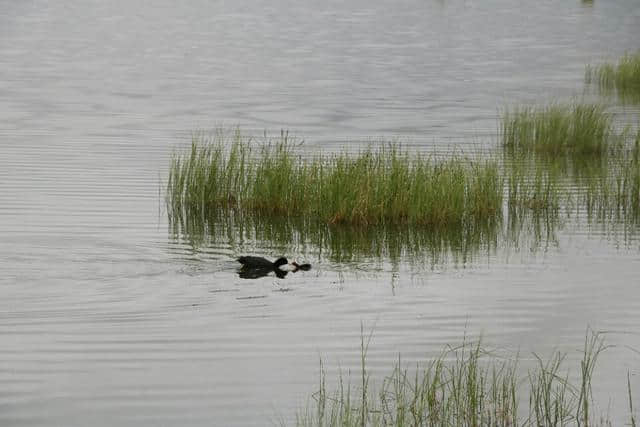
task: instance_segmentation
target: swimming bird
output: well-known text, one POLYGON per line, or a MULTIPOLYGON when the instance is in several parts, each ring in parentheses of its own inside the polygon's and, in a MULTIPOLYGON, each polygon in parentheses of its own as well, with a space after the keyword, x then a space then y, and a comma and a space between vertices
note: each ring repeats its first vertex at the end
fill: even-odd
POLYGON ((283 269, 280 267, 288 264, 288 260, 283 257, 278 258, 274 263, 262 257, 250 256, 240 256, 237 260, 241 265, 242 263, 242 268, 265 269, 283 269))
POLYGON ((278 278, 284 278, 288 272, 296 268, 289 264, 287 259, 283 257, 279 258, 274 262, 272 262, 262 257, 250 256, 242 256, 237 259, 238 262, 242 264, 239 274, 241 278, 254 279, 266 276, 273 271, 278 278))
POLYGON ((311 269, 311 264, 298 264, 296 261, 289 263, 287 259, 283 257, 278 258, 276 261, 272 262, 263 257, 249 256, 242 256, 237 259, 238 262, 242 264, 242 266, 239 271, 239 274, 241 278, 253 279, 266 276, 273 271, 278 278, 284 278, 288 272, 296 272, 299 270, 307 271, 311 269))

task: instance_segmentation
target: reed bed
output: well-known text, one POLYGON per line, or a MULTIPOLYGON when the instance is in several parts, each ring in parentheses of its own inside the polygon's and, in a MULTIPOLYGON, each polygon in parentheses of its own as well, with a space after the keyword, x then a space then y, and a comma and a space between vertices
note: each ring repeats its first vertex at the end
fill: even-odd
MULTIPOLYGON (((351 426, 551 426, 577 425, 582 426, 611 425, 610 421, 598 415, 592 396, 592 379, 598 356, 606 349, 601 334, 589 332, 586 337, 577 382, 572 383, 564 367, 566 355, 558 352, 546 360, 534 354, 535 365, 522 375, 518 355, 511 359, 502 359, 483 349, 480 342, 475 343, 465 342, 458 348, 448 348, 438 357, 415 369, 413 373, 402 367, 400 359, 378 389, 374 386, 365 363, 369 340, 363 337, 361 344, 361 365, 355 381, 338 376, 336 391, 327 391, 325 371, 321 361, 319 386, 306 408, 297 414, 296 423, 300 427, 351 426)), ((632 391, 629 380, 625 377, 629 400, 629 413, 624 417, 634 423, 632 391)))
POLYGON ((175 233, 198 247, 218 238, 227 241, 242 251, 241 242, 260 240, 277 242, 283 250, 299 252, 308 245, 321 249, 333 261, 346 261, 369 257, 434 266, 446 263, 462 263, 506 243, 518 246, 532 236, 534 245, 553 243, 556 230, 571 216, 586 217, 590 223, 625 224, 631 236, 636 234, 640 218, 640 129, 633 135, 627 130, 623 148, 606 157, 532 156, 527 152, 506 153, 501 167, 492 161, 475 162, 459 158, 437 161, 429 157, 411 156, 396 145, 389 144, 352 155, 340 154, 301 157, 297 142, 284 133, 277 139, 261 143, 243 137, 239 131, 232 133, 219 131, 211 136, 195 135, 190 149, 173 154, 166 196, 169 219, 175 233))
POLYGON ((491 160, 475 162, 458 157, 440 161, 419 155, 412 155, 393 144, 383 145, 376 149, 369 149, 352 156, 347 154, 319 155, 309 159, 297 155, 294 150, 296 143, 285 132, 277 139, 259 145, 237 133, 227 139, 220 133, 210 138, 194 137, 189 152, 173 154, 167 186, 167 204, 170 215, 177 216, 184 214, 203 213, 218 209, 225 209, 274 217, 298 217, 313 218, 328 224, 346 224, 363 227, 388 224, 405 224, 430 227, 456 227, 479 221, 493 221, 500 218, 502 211, 502 179, 496 162, 491 160))
POLYGON ((583 104, 575 103, 566 105, 555 104, 539 107, 517 107, 511 110, 507 110, 503 113, 499 130, 499 136, 501 143, 507 154, 520 153, 532 153, 542 156, 549 156, 568 155, 576 157, 601 157, 619 149, 621 137, 613 130, 611 116, 606 113, 603 106, 596 104, 583 104))
POLYGON ((586 84, 597 83, 600 91, 607 92, 614 91, 620 95, 622 99, 630 99, 635 102, 640 101, 640 51, 633 53, 627 53, 620 58, 617 63, 606 63, 595 66, 586 66, 585 78, 586 84))

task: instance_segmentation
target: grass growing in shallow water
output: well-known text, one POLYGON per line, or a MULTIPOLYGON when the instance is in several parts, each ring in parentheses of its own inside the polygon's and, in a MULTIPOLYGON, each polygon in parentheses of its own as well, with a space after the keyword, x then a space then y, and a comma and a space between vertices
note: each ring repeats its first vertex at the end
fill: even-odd
POLYGON ((617 64, 605 63, 594 67, 587 66, 585 75, 585 79, 587 83, 597 82, 600 90, 605 92, 614 90, 624 99, 629 98, 635 102, 640 101, 640 51, 632 54, 626 54, 619 59, 617 64))
POLYGON ((284 250, 298 252, 310 247, 319 248, 334 261, 356 260, 367 257, 396 261, 407 260, 418 265, 466 262, 507 242, 515 246, 555 243, 554 234, 569 217, 586 217, 591 224, 625 225, 625 236, 635 236, 640 221, 640 133, 640 129, 634 134, 626 132, 624 144, 605 156, 586 156, 575 159, 570 156, 532 156, 526 152, 506 152, 501 167, 492 161, 478 162, 458 158, 442 161, 417 156, 413 157, 389 144, 351 156, 344 154, 301 157, 296 144, 284 133, 278 139, 260 145, 239 134, 220 131, 211 137, 195 136, 190 150, 173 155, 166 194, 169 221, 176 236, 181 235, 198 247, 213 240, 231 242, 238 252, 246 251, 242 242, 257 240, 274 241, 284 250), (502 221, 503 212, 508 221, 502 221))
MULTIPOLYGON (((499 359, 483 349, 479 343, 466 343, 456 348, 450 348, 424 366, 418 366, 413 374, 402 368, 400 360, 378 389, 373 386, 366 364, 368 341, 363 336, 361 344, 361 365, 355 385, 340 375, 336 391, 332 393, 327 390, 324 368, 320 364, 320 384, 306 410, 298 414, 296 421, 297 426, 406 426, 520 426, 611 425, 610 421, 599 418, 594 407, 591 382, 598 357, 605 348, 601 334, 587 333, 577 383, 573 385, 564 369, 565 354, 557 353, 546 361, 534 354, 537 365, 529 370, 527 375, 519 375, 518 356, 511 360, 499 359)), ((628 385, 630 411, 628 417, 634 422, 631 389, 628 385)))
POLYGON ((570 105, 552 105, 540 107, 521 107, 505 111, 502 117, 500 132, 500 138, 506 153, 532 153, 551 156, 559 155, 586 156, 604 156, 617 147, 616 143, 618 139, 612 129, 611 117, 604 112, 604 107, 596 104, 574 104, 570 105))
POLYGON ((167 187, 167 206, 172 217, 224 208, 270 216, 300 217, 313 218, 326 223, 365 226, 388 224, 405 224, 432 227, 456 227, 473 222, 498 220, 501 216, 502 200, 502 180, 495 161, 472 162, 461 158, 439 161, 418 155, 411 155, 392 144, 361 152, 357 155, 337 154, 306 159, 294 154, 294 144, 285 132, 278 140, 268 142, 259 147, 237 132, 228 141, 220 132, 210 139, 195 136, 190 152, 173 155, 167 187))
POLYGON ((618 159, 610 164, 606 173, 595 175, 589 179, 585 179, 585 190, 580 203, 585 206, 589 217, 594 217, 600 221, 611 220, 618 221, 622 220, 631 224, 636 224, 640 222, 640 162, 638 158, 636 148, 634 154, 628 158, 618 159))

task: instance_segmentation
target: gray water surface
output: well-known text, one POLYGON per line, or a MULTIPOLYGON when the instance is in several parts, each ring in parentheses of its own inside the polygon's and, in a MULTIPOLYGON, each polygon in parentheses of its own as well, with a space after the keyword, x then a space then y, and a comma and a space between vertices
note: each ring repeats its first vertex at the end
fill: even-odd
MULTIPOLYGON (((365 146, 374 138, 399 138, 415 150, 495 148, 498 111, 510 105, 564 101, 584 96, 584 67, 637 49, 640 38, 640 3, 636 0, 600 1, 364 1, 309 3, 294 1, 249 2, 33 1, 0 1, 0 426, 266 425, 281 418, 290 423, 316 385, 320 356, 329 374, 358 367, 361 323, 374 332, 368 359, 375 378, 390 372, 399 352, 408 364, 438 354, 445 344, 459 344, 464 335, 483 336, 487 346, 525 354, 565 350, 575 370, 587 326, 606 331, 607 342, 616 346, 600 359, 595 393, 605 412, 610 401, 615 420, 626 418, 626 374, 630 370, 632 389, 640 396, 640 356, 627 348, 640 349, 640 240, 626 228, 573 220, 544 242, 488 245, 465 259, 450 257, 425 265, 366 256, 338 263, 313 245, 286 255, 313 262, 313 270, 279 278, 239 279, 233 258, 246 252, 276 257, 284 250, 272 241, 252 239, 240 246, 220 238, 196 248, 187 236, 174 235, 168 227, 161 189, 172 150, 189 143, 192 130, 239 125, 246 134, 276 133, 285 128, 304 139, 308 152, 365 146)), ((606 99, 614 111, 637 122, 638 107, 606 99)))

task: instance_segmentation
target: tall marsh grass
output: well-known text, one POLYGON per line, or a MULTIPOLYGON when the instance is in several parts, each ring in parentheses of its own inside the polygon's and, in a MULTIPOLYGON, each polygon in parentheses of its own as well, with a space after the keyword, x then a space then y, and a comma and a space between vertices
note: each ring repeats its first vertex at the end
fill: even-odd
POLYGON ((502 114, 499 136, 502 145, 507 153, 533 153, 546 156, 569 155, 577 157, 594 157, 603 156, 616 149, 619 143, 619 138, 613 130, 611 116, 606 113, 603 106, 595 104, 576 104, 555 104, 539 107, 517 107, 511 110, 507 110, 502 114))
POLYGON ((308 160, 295 153, 296 143, 285 132, 277 139, 259 145, 237 133, 228 138, 219 133, 210 138, 194 137, 190 151, 173 154, 167 186, 167 205, 170 215, 176 216, 220 209, 225 209, 276 217, 302 217, 316 219, 324 223, 369 226, 388 224, 406 224, 431 227, 454 227, 478 221, 491 221, 500 218, 502 206, 502 179, 496 162, 490 160, 475 162, 460 158, 439 161, 417 154, 410 154, 396 145, 390 144, 363 151, 353 156, 348 154, 318 155, 308 160))
POLYGON ((595 66, 586 66, 585 80, 587 84, 596 83, 601 91, 605 92, 615 91, 623 99, 629 99, 633 102, 640 102, 640 51, 633 53, 627 53, 620 58, 617 63, 606 63, 595 66))
MULTIPOLYGON (((610 421, 598 415, 592 395, 592 378, 598 358, 606 348, 601 334, 588 332, 578 369, 579 375, 577 383, 572 383, 565 367, 566 354, 557 353, 546 360, 534 354, 535 365, 523 376, 518 355, 510 359, 501 359, 484 350, 480 343, 465 342, 459 347, 446 349, 441 355, 412 371, 402 367, 400 359, 379 387, 375 387, 366 366, 368 340, 362 337, 361 354, 361 366, 354 382, 339 375, 336 389, 332 392, 327 389, 324 367, 321 361, 319 386, 306 408, 297 414, 296 423, 300 427, 349 426, 502 426, 582 426, 611 425, 610 421)), ((629 414, 623 417, 634 423, 632 392, 628 378, 629 414)))
POLYGON ((586 217, 590 223, 625 224, 631 237, 640 223, 640 129, 633 135, 627 129, 623 144, 604 156, 534 156, 524 151, 506 152, 502 163, 455 158, 440 160, 408 154, 396 145, 388 144, 352 155, 340 154, 302 156, 297 142, 284 133, 278 138, 262 143, 250 140, 237 131, 230 133, 221 130, 211 136, 195 135, 190 148, 173 154, 166 190, 167 213, 175 235, 190 240, 195 248, 219 238, 243 252, 242 242, 259 240, 272 241, 284 250, 298 252, 308 245, 320 249, 334 261, 346 261, 369 257, 429 265, 465 262, 506 242, 517 246, 534 236, 532 245, 554 243, 555 231, 571 216, 586 217))

